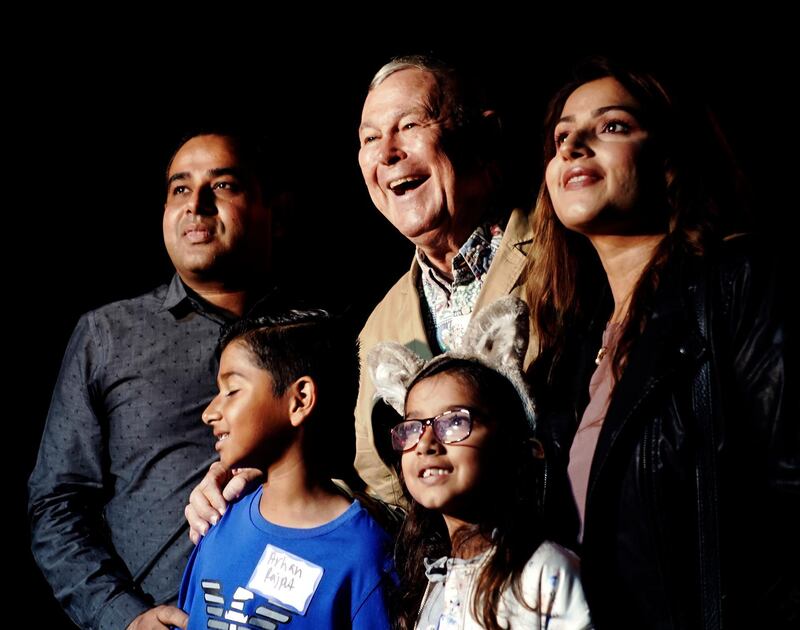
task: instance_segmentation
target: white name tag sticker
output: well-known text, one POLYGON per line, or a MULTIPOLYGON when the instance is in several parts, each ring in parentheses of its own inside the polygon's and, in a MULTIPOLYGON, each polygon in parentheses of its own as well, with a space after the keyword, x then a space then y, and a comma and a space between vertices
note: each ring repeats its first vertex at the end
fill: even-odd
POLYGON ((258 593, 277 605, 304 615, 324 573, 323 568, 268 543, 246 587, 258 593))

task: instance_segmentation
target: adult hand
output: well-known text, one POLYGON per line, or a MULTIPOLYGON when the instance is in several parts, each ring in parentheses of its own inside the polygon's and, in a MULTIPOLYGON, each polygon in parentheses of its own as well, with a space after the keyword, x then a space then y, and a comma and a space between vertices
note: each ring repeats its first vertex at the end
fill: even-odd
POLYGON ((185 629, 188 621, 188 615, 183 611, 177 607, 166 605, 160 605, 145 612, 135 618, 127 628, 127 630, 168 630, 173 626, 179 628, 185 629))
POLYGON ((260 479, 262 475, 260 470, 252 468, 245 468, 230 470, 226 468, 219 462, 214 462, 202 481, 190 494, 189 503, 185 509, 185 516, 190 526, 189 537, 195 545, 207 533, 210 526, 216 524, 225 511, 228 502, 238 499, 245 491, 251 487, 253 482, 260 479))

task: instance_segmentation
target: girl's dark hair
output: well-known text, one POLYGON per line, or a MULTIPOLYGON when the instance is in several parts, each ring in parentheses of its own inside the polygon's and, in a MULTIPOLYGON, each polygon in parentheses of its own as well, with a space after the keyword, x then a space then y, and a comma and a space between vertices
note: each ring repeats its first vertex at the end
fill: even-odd
POLYGON ((307 425, 306 449, 315 466, 328 477, 352 481, 355 450, 355 438, 352 414, 356 399, 358 370, 357 345, 342 322, 322 309, 291 310, 240 319, 224 330, 219 342, 219 352, 233 342, 242 343, 250 352, 256 365, 269 373, 273 382, 273 393, 280 397, 294 381, 303 376, 311 377, 317 388, 317 405, 307 425))
MULTIPOLYGON (((544 539, 540 510, 543 463, 532 441, 530 425, 520 398, 510 381, 494 370, 478 362, 465 359, 454 359, 435 363, 423 369, 410 384, 408 392, 419 382, 439 374, 453 375, 474 390, 477 399, 485 405, 493 423, 494 440, 491 447, 496 455, 490 469, 491 478, 482 481, 492 489, 482 495, 486 503, 478 511, 480 522, 459 531, 455 537, 455 550, 475 542, 491 544, 490 555, 479 574, 474 599, 471 603, 473 615, 484 628, 499 630, 497 615, 502 592, 510 585, 519 602, 524 602, 521 590, 521 575, 526 563, 544 539)), ((395 557, 401 584, 392 598, 392 610, 397 628, 408 630, 414 627, 427 581, 422 559, 452 555, 454 550, 442 514, 419 505, 408 493, 398 457, 395 463, 407 501, 411 506, 398 538, 395 557)))
MULTIPOLYGON (((592 81, 609 77, 619 82, 639 104, 637 116, 649 135, 649 161, 644 183, 658 225, 665 235, 635 288, 617 348, 611 359, 614 374, 618 378, 633 342, 641 332, 647 317, 647 308, 659 283, 666 262, 677 253, 702 255, 718 236, 739 229, 746 213, 742 177, 727 143, 710 111, 694 101, 691 108, 652 74, 599 57, 584 60, 575 70, 572 79, 559 90, 550 102, 545 120, 545 168, 556 152, 554 132, 566 100, 577 88, 592 81), (720 210, 723 206, 727 212, 723 223, 720 210)), ((593 315, 597 285, 605 285, 605 277, 593 248, 586 238, 565 228, 557 218, 546 185, 543 181, 533 215, 533 243, 527 271, 527 292, 533 323, 540 345, 540 355, 557 359, 565 338, 583 318, 593 315)))

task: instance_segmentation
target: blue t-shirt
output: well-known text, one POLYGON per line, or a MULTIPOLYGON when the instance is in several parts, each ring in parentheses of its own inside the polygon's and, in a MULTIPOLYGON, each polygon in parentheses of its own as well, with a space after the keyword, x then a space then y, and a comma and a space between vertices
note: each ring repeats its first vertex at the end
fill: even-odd
POLYGON ((393 574, 390 539, 357 500, 337 518, 319 527, 304 529, 282 527, 266 521, 258 508, 263 489, 259 488, 232 506, 195 548, 185 569, 179 596, 179 606, 190 615, 188 629, 229 628, 261 630, 275 628, 344 629, 349 628, 378 629, 389 628, 384 588, 393 574))

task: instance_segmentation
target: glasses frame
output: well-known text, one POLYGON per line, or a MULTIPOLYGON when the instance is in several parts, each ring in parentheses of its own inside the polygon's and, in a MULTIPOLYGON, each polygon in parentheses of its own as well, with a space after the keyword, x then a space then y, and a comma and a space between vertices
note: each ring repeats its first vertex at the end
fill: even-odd
POLYGON ((437 442, 444 445, 457 443, 466 440, 471 434, 473 426, 473 412, 467 408, 456 407, 448 409, 433 417, 420 419, 413 418, 404 420, 391 428, 392 448, 397 452, 404 453, 416 447, 424 434, 426 427, 431 427, 433 435, 437 442), (458 439, 450 440, 445 441, 438 436, 436 428, 436 423, 444 416, 456 412, 465 413, 469 424, 467 432, 465 436, 458 439), (397 449, 394 445, 395 429, 402 425, 411 422, 417 422, 422 424, 422 429, 419 433, 414 443, 401 450, 397 449))

